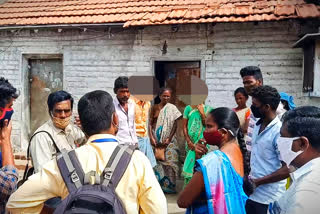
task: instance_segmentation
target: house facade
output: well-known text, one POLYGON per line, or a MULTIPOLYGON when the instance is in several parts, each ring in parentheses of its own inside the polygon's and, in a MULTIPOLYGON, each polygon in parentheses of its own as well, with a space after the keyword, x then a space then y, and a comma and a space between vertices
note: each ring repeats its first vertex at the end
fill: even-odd
MULTIPOLYGON (((303 48, 292 48, 294 43, 307 33, 318 32, 319 21, 313 17, 304 19, 290 18, 282 20, 264 20, 236 22, 228 21, 222 22, 157 24, 144 24, 136 20, 137 24, 131 20, 131 26, 122 23, 78 24, 61 24, 33 25, 27 24, 17 26, 3 23, 0 17, 0 75, 10 80, 12 84, 20 90, 21 95, 14 104, 15 113, 13 119, 13 142, 15 151, 25 151, 28 143, 28 139, 31 133, 48 114, 46 108, 46 96, 53 90, 63 89, 71 93, 75 99, 74 112, 76 112, 76 105, 81 96, 90 91, 98 89, 107 91, 112 95, 114 80, 119 76, 155 76, 160 82, 176 76, 181 69, 196 69, 199 73, 200 78, 206 82, 209 92, 206 103, 214 107, 226 106, 231 108, 236 106, 233 95, 234 90, 243 85, 239 74, 240 68, 250 65, 255 65, 261 68, 264 78, 264 84, 271 85, 282 91, 294 96, 297 105, 313 105, 320 106, 320 98, 303 92, 303 48)), ((315 76, 315 80, 320 80, 320 76, 315 76)))

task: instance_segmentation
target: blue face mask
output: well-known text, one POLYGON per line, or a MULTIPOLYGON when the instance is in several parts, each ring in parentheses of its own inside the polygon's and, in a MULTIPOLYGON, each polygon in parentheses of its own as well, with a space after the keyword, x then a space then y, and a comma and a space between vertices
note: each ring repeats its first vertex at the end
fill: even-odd
POLYGON ((12 108, 1 108, 1 109, 3 112, 1 116, 0 117, 0 127, 1 129, 4 125, 4 121, 7 120, 8 120, 8 124, 9 123, 14 112, 12 108))

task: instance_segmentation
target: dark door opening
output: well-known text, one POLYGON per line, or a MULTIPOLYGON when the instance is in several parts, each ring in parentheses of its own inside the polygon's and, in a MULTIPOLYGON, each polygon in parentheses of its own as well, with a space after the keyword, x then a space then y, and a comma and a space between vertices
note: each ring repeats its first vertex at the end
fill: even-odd
MULTIPOLYGON (((168 87, 172 89, 172 97, 170 102, 175 105, 176 105, 179 110, 183 114, 186 104, 178 99, 176 93, 178 87, 182 87, 182 85, 176 84, 188 76, 194 75, 200 78, 200 69, 201 65, 200 61, 155 61, 155 77, 159 82, 160 87, 168 87)), ((181 119, 178 124, 178 128, 176 134, 180 153, 179 156, 180 161, 183 162, 185 158, 185 139, 183 133, 183 123, 181 119)), ((155 104, 160 102, 159 96, 154 99, 155 104)))

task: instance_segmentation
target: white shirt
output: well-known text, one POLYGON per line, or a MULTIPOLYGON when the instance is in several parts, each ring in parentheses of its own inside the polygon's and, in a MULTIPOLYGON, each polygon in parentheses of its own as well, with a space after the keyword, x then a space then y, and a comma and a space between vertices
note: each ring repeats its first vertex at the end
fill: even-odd
POLYGON ((128 99, 128 112, 125 111, 119 102, 117 98, 114 98, 113 102, 115 107, 115 109, 119 119, 119 125, 118 132, 116 136, 120 144, 137 144, 138 140, 136 135, 135 118, 135 104, 132 100, 128 99))
POLYGON ((288 214, 320 214, 320 158, 317 158, 310 161, 292 173, 290 175, 293 181, 290 187, 282 197, 278 201, 275 206, 275 213, 288 214))
MULTIPOLYGON (((60 151, 63 149, 71 150, 76 148, 76 144, 80 145, 84 143, 86 140, 84 133, 75 125, 70 123, 64 130, 56 128, 51 120, 49 120, 35 131, 35 133, 41 131, 47 131, 51 135, 60 151)), ((35 172, 39 172, 46 163, 54 158, 57 152, 55 148, 51 139, 47 133, 40 133, 35 135, 30 143, 30 151, 35 172)))

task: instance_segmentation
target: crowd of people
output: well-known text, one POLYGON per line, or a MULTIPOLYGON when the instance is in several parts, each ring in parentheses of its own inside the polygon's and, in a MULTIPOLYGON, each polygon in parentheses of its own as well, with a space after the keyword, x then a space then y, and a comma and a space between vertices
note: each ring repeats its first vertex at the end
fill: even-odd
POLYGON ((177 179, 181 174, 184 179, 184 186, 178 197, 177 203, 179 207, 187 208, 186 213, 208 213, 229 214, 233 213, 266 214, 318 213, 317 197, 320 193, 320 183, 317 178, 320 172, 320 108, 312 106, 296 107, 291 96, 263 83, 263 77, 260 68, 255 66, 247 66, 240 70, 243 86, 235 90, 234 96, 237 106, 232 109, 224 107, 214 108, 203 103, 187 105, 182 113, 170 102, 172 94, 171 88, 162 88, 159 92, 160 103, 152 105, 150 101, 131 95, 127 77, 118 77, 114 83, 115 99, 107 92, 99 90, 87 93, 78 102, 78 115, 73 123, 73 98, 67 91, 58 91, 50 94, 47 101, 50 120, 38 128, 32 136, 28 148, 34 169, 32 175, 17 189, 18 175, 14 163, 10 139, 12 126, 10 120, 13 113, 12 104, 19 95, 16 89, 4 78, 0 78, 0 143, 2 155, 0 182, 1 201, 0 212, 22 213, 59 212, 70 210, 79 210, 83 213, 109 213, 108 210, 117 209, 117 213, 167 213, 167 204, 165 194, 177 193, 177 179), (179 119, 183 124, 183 133, 185 138, 186 156, 181 170, 179 165, 180 152, 176 135, 179 119), (250 107, 246 106, 249 99, 252 103, 250 107), (104 198, 111 197, 113 202, 104 198), (96 194, 95 200, 91 198, 96 194))

